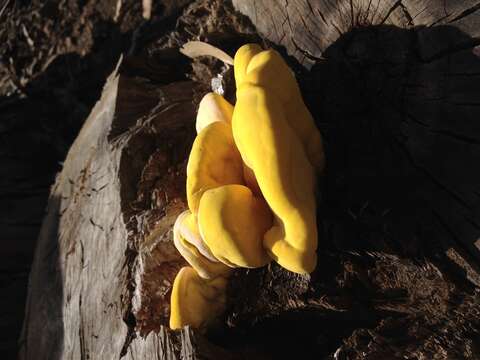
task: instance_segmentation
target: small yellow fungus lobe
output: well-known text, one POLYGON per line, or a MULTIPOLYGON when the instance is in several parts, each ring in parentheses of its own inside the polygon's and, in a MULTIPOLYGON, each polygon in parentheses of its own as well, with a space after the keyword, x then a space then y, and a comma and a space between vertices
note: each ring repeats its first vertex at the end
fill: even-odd
POLYGON ((175 223, 173 231, 174 233, 174 243, 176 247, 185 260, 195 269, 199 276, 205 279, 212 279, 218 276, 228 276, 231 270, 228 266, 218 261, 211 252, 207 245, 203 242, 198 229, 196 217, 188 210, 180 214, 175 223))
POLYGON ((225 291, 227 279, 223 277, 219 277, 209 280, 201 278, 195 270, 191 267, 183 267, 177 275, 174 282, 171 297, 171 306, 170 329, 179 329, 186 325, 199 329, 205 328, 209 323, 223 313, 225 306, 225 291))
POLYGON ((196 120, 196 128, 197 134, 211 123, 219 121, 224 121, 230 123, 232 118, 233 110, 233 106, 220 95, 212 92, 205 95, 200 102, 196 120))
POLYGON ((201 131, 197 136, 192 147, 187 166, 187 199, 189 208, 193 213, 197 213, 200 200, 205 191, 220 186, 228 184, 243 184, 243 166, 240 154, 235 145, 230 124, 226 122, 213 122, 201 131))

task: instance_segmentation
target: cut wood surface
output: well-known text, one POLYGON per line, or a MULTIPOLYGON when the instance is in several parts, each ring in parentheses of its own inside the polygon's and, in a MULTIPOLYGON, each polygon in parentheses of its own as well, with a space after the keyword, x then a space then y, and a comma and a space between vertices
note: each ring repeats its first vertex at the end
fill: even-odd
POLYGON ((32 268, 24 329, 21 340, 21 359, 140 359, 242 359, 303 359, 478 358, 480 351, 480 162, 480 109, 479 6, 473 1, 402 0, 396 1, 233 0, 233 6, 250 20, 262 39, 256 38, 246 18, 234 13, 230 4, 211 0, 194 2, 183 13, 173 32, 147 48, 148 56, 127 56, 107 81, 102 96, 75 140, 51 193, 32 268), (209 88, 213 77, 221 78, 228 97, 234 101, 231 69, 212 59, 187 59, 174 49, 188 40, 208 41, 232 55, 239 44, 252 39, 280 50, 294 70, 306 102, 324 136, 328 167, 320 183, 318 268, 309 276, 294 275, 274 264, 261 269, 236 271, 230 281, 226 316, 204 336, 191 329, 174 332, 167 329, 169 291, 176 272, 184 263, 171 243, 171 227, 177 214, 185 208, 185 163, 194 135, 194 119, 198 101, 209 88))

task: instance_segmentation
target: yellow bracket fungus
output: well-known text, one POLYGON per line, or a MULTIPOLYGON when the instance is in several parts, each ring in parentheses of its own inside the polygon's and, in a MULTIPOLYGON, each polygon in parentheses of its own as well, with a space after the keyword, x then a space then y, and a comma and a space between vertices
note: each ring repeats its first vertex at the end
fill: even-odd
POLYGON ((324 156, 321 136, 304 104, 294 76, 279 54, 272 50, 263 51, 258 45, 245 45, 237 51, 234 61, 234 69, 237 88, 237 101, 234 107, 219 95, 211 93, 203 97, 198 110, 196 128, 198 134, 193 144, 187 167, 187 200, 189 209, 179 216, 174 227, 174 242, 179 251, 191 266, 183 268, 176 277, 172 290, 170 327, 175 329, 187 325, 201 329, 224 311, 226 283, 233 267, 251 268, 264 266, 273 259, 286 269, 299 273, 309 273, 315 269, 317 240, 315 186, 316 176, 324 167, 324 156))
POLYGON ((308 273, 313 271, 316 265, 317 231, 316 220, 315 182, 316 172, 324 168, 324 155, 321 136, 301 97, 300 91, 293 75, 278 53, 272 50, 263 51, 256 45, 245 45, 237 51, 234 61, 235 76, 237 85, 237 98, 232 121, 232 126, 235 143, 246 165, 252 169, 261 191, 274 215, 274 225, 264 236, 263 244, 273 259, 288 270, 299 273, 308 273))

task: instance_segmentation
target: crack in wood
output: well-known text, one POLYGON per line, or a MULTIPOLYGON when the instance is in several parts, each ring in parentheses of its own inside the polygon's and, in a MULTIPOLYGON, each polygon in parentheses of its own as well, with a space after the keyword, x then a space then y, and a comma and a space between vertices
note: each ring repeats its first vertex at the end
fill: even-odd
POLYGON ((380 4, 381 0, 378 0, 377 5, 374 12, 373 13, 371 18, 371 22, 373 25, 375 17, 377 14, 380 4))
MULTIPOLYGON (((80 238, 81 255, 80 260, 81 267, 83 270, 84 266, 84 246, 82 238, 81 240, 80 238)), ((75 248, 74 245, 72 250, 74 251, 75 248)))
POLYGON ((104 231, 104 228, 100 225, 94 222, 93 218, 91 217, 90 216, 89 220, 91 224, 95 227, 99 228, 102 231, 104 231))
POLYGON ((437 129, 433 130, 429 130, 433 133, 435 133, 443 135, 454 139, 462 143, 466 143, 472 145, 480 145, 480 139, 476 139, 472 137, 470 137, 466 135, 456 133, 450 130, 440 129, 437 129))
POLYGON ((351 21, 351 25, 350 25, 352 29, 354 26, 354 15, 353 4, 353 0, 348 1, 350 2, 351 21))
POLYGON ((296 50, 303 54, 305 57, 313 61, 320 61, 324 59, 321 57, 317 57, 312 54, 306 50, 305 50, 298 45, 293 37, 292 36, 291 40, 296 50))
POLYGON ((312 6, 310 1, 312 0, 306 0, 306 2, 312 15, 314 15, 313 7, 312 6))
POLYGON ((476 11, 480 9, 480 2, 475 5, 465 10, 458 15, 454 18, 448 21, 448 23, 452 23, 457 21, 470 15, 475 13, 476 11))
POLYGON ((466 209, 470 211, 472 210, 471 206, 464 200, 452 190, 445 185, 440 182, 427 168, 418 164, 415 160, 411 153, 408 149, 404 144, 397 140, 397 145, 404 151, 412 165, 414 167, 419 170, 429 178, 438 188, 442 190, 455 200, 466 209))
POLYGON ((120 352, 120 359, 126 355, 131 343, 135 339, 136 335, 136 320, 135 316, 133 312, 133 305, 132 300, 134 296, 135 288, 135 280, 134 273, 135 269, 134 264, 135 260, 139 255, 138 250, 137 252, 133 246, 133 244, 129 243, 125 255, 124 264, 121 266, 127 269, 127 277, 128 281, 126 285, 127 289, 127 295, 128 299, 122 300, 122 304, 126 307, 123 314, 123 320, 127 328, 127 333, 125 337, 124 343, 120 352))
POLYGON ((379 24, 379 25, 383 25, 385 22, 393 12, 394 11, 399 7, 401 6, 401 0, 398 0, 388 11, 384 18, 383 18, 379 24))
POLYGON ((369 14, 370 9, 372 2, 372 0, 369 0, 369 2, 367 8, 365 12, 365 15, 364 22, 368 21, 367 20, 367 18, 369 14))
POLYGON ((283 32, 283 36, 281 37, 279 33, 277 28, 276 21, 275 22, 273 16, 272 12, 268 12, 269 15, 276 35, 276 38, 280 40, 277 41, 281 42, 283 39, 285 35, 285 32, 283 32))
POLYGON ((103 185, 98 188, 93 187, 91 188, 92 190, 93 191, 97 193, 101 191, 106 188, 109 184, 110 183, 105 183, 107 184, 103 185))
POLYGON ((308 25, 307 25, 303 16, 301 16, 299 17, 303 25, 305 30, 312 41, 317 47, 319 47, 318 42, 319 40, 320 42, 320 38, 313 34, 308 25))
POLYGON ((415 16, 413 16, 412 20, 414 20, 421 15, 426 11, 427 11, 428 7, 426 5, 424 8, 415 14, 415 16))
POLYGON ((412 26, 414 25, 414 20, 411 15, 409 11, 407 6, 402 3, 404 2, 400 1, 400 5, 399 5, 402 10, 403 13, 408 22, 409 25, 412 26))
POLYGON ((343 35, 343 33, 340 29, 337 24, 333 22, 333 21, 332 19, 331 24, 335 29, 338 32, 339 36, 343 35))
POLYGON ((287 5, 286 3, 286 9, 285 16, 286 14, 286 19, 288 23, 289 28, 292 35, 294 34, 293 28, 290 20, 290 16, 288 8, 288 1, 286 1, 287 5))
POLYGON ((322 21, 326 24, 324 25, 328 25, 328 24, 325 17, 322 12, 319 8, 316 8, 318 15, 321 17, 322 21))
POLYGON ((82 306, 82 292, 80 292, 79 298, 78 311, 80 318, 79 330, 78 331, 80 346, 80 359, 83 360, 88 360, 89 356, 85 342, 85 335, 84 330, 85 330, 83 317, 82 306))

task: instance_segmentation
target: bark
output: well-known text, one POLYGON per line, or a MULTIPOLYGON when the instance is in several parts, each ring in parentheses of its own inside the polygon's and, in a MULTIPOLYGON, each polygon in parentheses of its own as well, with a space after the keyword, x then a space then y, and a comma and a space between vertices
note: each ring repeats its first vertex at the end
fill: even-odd
MULTIPOLYGON (((296 73, 307 104, 324 136, 328 168, 320 183, 318 268, 309 276, 294 275, 274 264, 262 269, 236 271, 229 285, 229 304, 224 320, 204 336, 187 328, 178 333, 167 330, 169 292, 174 276, 183 263, 171 243, 171 227, 177 214, 185 208, 185 162, 193 137, 196 105, 217 72, 223 72, 224 87, 232 94, 231 71, 208 59, 191 63, 173 50, 161 50, 153 56, 127 58, 109 78, 102 95, 74 143, 51 192, 47 215, 44 219, 31 274, 26 318, 21 343, 21 358, 153 358, 261 359, 296 358, 374 359, 395 358, 477 358, 480 351, 480 243, 480 172, 477 165, 480 158, 479 98, 478 5, 469 1, 446 2, 433 0, 373 1, 233 1, 234 7, 249 18, 265 42, 283 53, 296 73)), ((231 32, 226 38, 204 28, 193 5, 182 14, 183 26, 232 52, 238 44, 254 36, 247 31, 231 32)), ((246 20, 231 12, 229 5, 214 1, 201 1, 209 11, 210 18, 244 25, 246 20)), ((185 33, 180 31, 154 45, 163 48, 183 42, 185 33)))

